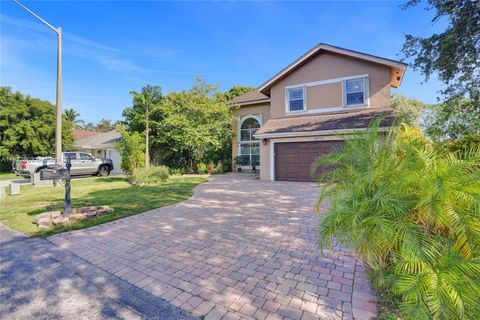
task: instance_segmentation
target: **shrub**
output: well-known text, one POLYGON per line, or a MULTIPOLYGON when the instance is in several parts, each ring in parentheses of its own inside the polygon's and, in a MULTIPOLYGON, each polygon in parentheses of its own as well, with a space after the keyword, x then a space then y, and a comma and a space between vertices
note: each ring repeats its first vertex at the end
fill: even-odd
POLYGON ((220 162, 216 165, 212 162, 211 162, 206 166, 206 170, 208 174, 218 174, 223 173, 223 167, 221 162, 220 162))
POLYGON ((183 168, 169 168, 169 174, 172 175, 181 175, 185 174, 185 169, 183 168))
POLYGON ((138 132, 129 133, 126 129, 120 128, 122 138, 121 142, 115 142, 114 145, 116 149, 121 155, 121 169, 126 173, 130 175, 134 172, 136 168, 144 166, 145 162, 145 147, 144 140, 138 132))
POLYGON ((206 174, 207 172, 207 165, 203 163, 201 163, 201 162, 197 164, 197 173, 200 174, 206 174))
POLYGON ((232 169, 232 161, 229 159, 224 159, 222 162, 222 172, 230 172, 232 169))
POLYGON ((220 160, 217 164, 216 166, 215 164, 212 172, 212 174, 222 174, 224 172, 223 168, 223 164, 220 160))
POLYGON ((149 167, 135 168, 131 177, 132 181, 136 184, 140 185, 157 183, 165 181, 169 178, 169 168, 165 166, 161 166, 150 165, 149 167))
POLYGON ((213 174, 213 173, 215 169, 215 165, 211 162, 207 164, 207 173, 209 174, 213 174))
POLYGON ((321 176, 321 181, 326 183, 321 192, 319 203, 328 199, 331 204, 321 218, 320 227, 321 245, 330 245, 333 238, 347 246, 351 246, 361 260, 370 267, 373 281, 377 288, 388 288, 400 298, 399 310, 406 319, 480 319, 480 225, 480 173, 478 169, 480 158, 480 148, 471 149, 467 156, 460 157, 443 147, 430 142, 409 127, 405 126, 384 136, 378 131, 378 122, 374 122, 366 133, 357 133, 330 154, 317 160, 316 165, 335 165, 335 169, 321 176))

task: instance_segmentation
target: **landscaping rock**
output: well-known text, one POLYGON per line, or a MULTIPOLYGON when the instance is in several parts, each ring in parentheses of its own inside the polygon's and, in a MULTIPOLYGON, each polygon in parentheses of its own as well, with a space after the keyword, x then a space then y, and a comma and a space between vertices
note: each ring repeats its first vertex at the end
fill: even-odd
POLYGON ((103 209, 98 209, 96 212, 98 216, 104 215, 108 213, 107 209, 105 209, 101 208, 103 209))
POLYGON ((34 217, 34 221, 37 225, 41 219, 46 218, 50 218, 51 216, 50 217, 50 212, 44 212, 46 213, 39 214, 34 217))
POLYGON ((64 226, 69 225, 72 223, 95 217, 96 216, 101 216, 109 213, 113 213, 114 209, 109 206, 87 206, 89 207, 73 208, 71 210, 72 214, 69 216, 63 216, 61 211, 56 211, 46 212, 38 215, 33 219, 40 229, 45 229, 49 228, 53 226, 64 226))
POLYGON ((85 212, 84 215, 88 218, 92 218, 96 216, 97 215, 97 211, 87 211, 89 212, 85 212))
POLYGON ((53 211, 51 212, 50 213, 50 217, 54 219, 62 215, 62 212, 60 211, 53 211))
POLYGON ((71 222, 76 222, 81 221, 87 219, 87 216, 83 215, 85 214, 79 213, 74 213, 76 214, 72 214, 69 218, 71 222))
POLYGON ((60 216, 53 220, 53 225, 58 226, 66 226, 70 224, 70 221, 68 217, 60 216))
POLYGON ((99 206, 98 209, 104 209, 108 212, 106 213, 113 213, 114 211, 114 209, 109 206, 105 205, 106 206, 99 206))
POLYGON ((45 229, 50 227, 53 226, 53 219, 50 217, 44 217, 38 220, 38 227, 41 228, 45 229))
POLYGON ((36 216, 35 215, 34 222, 38 224, 40 219, 45 218, 52 218, 54 219, 58 217, 59 216, 61 216, 61 212, 59 211, 50 211, 52 212, 47 212, 40 214, 36 216))

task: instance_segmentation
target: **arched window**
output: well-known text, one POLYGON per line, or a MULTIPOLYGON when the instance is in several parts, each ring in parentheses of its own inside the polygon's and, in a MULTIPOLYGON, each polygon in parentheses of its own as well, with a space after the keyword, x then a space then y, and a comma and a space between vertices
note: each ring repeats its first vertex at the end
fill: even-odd
POLYGON ((242 121, 240 129, 240 154, 243 159, 243 165, 248 166, 259 166, 259 144, 258 140, 254 136, 255 132, 260 128, 260 122, 256 118, 252 117, 248 117, 242 121))
POLYGON ((254 118, 247 118, 242 122, 241 129, 241 141, 251 141, 258 140, 252 135, 260 128, 260 124, 258 120, 254 118))

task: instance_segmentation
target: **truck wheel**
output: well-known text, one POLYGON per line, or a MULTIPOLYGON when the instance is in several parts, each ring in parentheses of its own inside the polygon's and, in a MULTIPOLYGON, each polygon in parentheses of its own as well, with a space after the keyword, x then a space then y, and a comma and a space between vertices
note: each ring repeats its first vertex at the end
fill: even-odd
POLYGON ((108 167, 108 166, 103 165, 101 166, 100 166, 99 170, 98 175, 104 177, 109 176, 110 172, 109 168, 108 167))

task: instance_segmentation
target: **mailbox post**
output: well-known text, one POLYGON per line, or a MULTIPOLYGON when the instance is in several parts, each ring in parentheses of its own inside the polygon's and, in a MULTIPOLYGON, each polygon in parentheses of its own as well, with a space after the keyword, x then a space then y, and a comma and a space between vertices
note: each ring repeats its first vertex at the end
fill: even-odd
POLYGON ((70 193, 71 189, 70 178, 71 160, 70 157, 66 157, 66 166, 67 172, 65 180, 65 204, 63 216, 67 216, 71 214, 71 198, 70 193))
POLYGON ((63 216, 67 216, 71 214, 71 195, 70 197, 71 190, 70 175, 71 163, 71 159, 68 157, 66 157, 66 168, 60 168, 56 167, 49 169, 45 169, 40 172, 40 180, 46 180, 65 179, 65 194, 64 209, 63 216))

